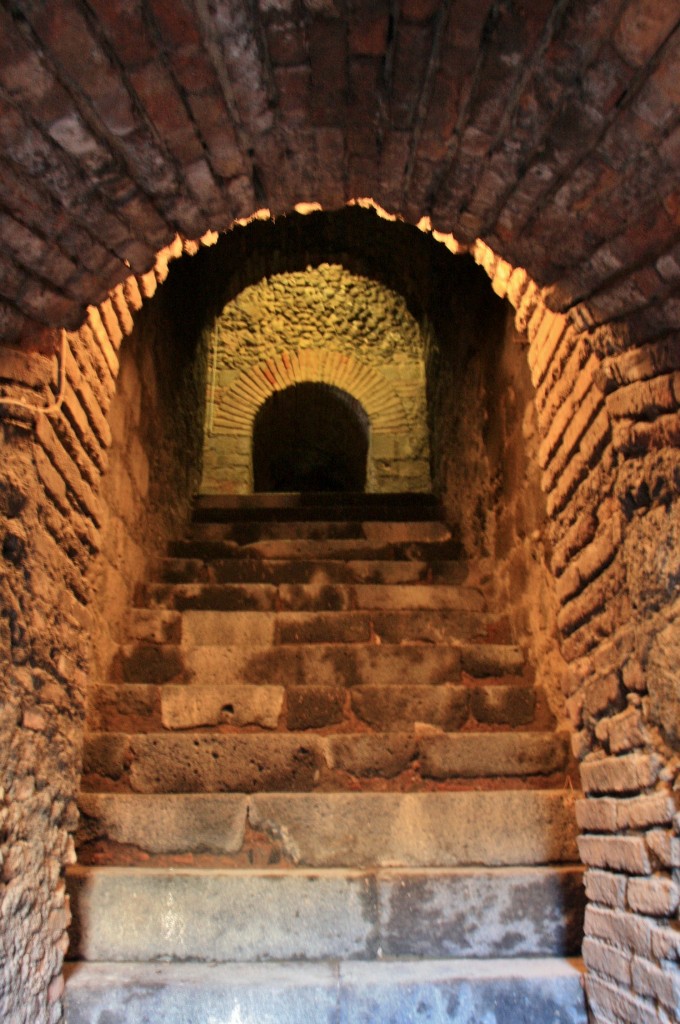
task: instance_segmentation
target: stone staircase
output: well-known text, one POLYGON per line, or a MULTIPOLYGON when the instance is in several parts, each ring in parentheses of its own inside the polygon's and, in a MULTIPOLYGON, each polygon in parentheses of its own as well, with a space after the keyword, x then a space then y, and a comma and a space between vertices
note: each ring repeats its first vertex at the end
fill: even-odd
POLYGON ((69 1024, 406 1024, 411 1021, 459 1024, 580 1024, 586 1020, 578 962, 584 897, 577 857, 566 737, 555 733, 549 710, 503 614, 486 606, 483 582, 461 561, 431 497, 419 495, 263 495, 244 498, 199 498, 188 537, 173 544, 130 614, 128 642, 119 649, 108 681, 92 687, 81 799, 80 860, 68 878, 74 921, 66 1002, 69 1024))

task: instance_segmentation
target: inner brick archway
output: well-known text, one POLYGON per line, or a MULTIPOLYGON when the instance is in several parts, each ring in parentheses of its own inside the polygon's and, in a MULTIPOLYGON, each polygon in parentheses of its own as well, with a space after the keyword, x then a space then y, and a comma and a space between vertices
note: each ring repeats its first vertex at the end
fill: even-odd
MULTIPOLYGON (((193 5, 14 4, 3 11, 2 107, 2 281, 3 393, 34 404, 50 402, 58 388, 52 365, 35 354, 57 348, 59 326, 72 327, 63 417, 49 420, 2 409, 8 457, 3 468, 3 655, 9 669, 6 884, 14 900, 25 891, 31 925, 6 959, 11 996, 32 1021, 46 1019, 59 999, 59 951, 65 920, 57 870, 69 857, 84 667, 76 636, 87 624, 88 588, 83 581, 107 513, 99 498, 112 427, 107 416, 118 379, 120 339, 165 272, 166 252, 152 268, 154 254, 180 231, 189 239, 264 207, 281 212, 312 198, 330 209, 366 194, 415 223, 423 216, 473 249, 499 291, 508 294, 529 337, 562 637, 569 670, 564 679, 590 801, 581 809, 584 860, 591 865, 586 953, 595 1016, 661 1020, 668 1015, 668 978, 677 974, 676 809, 674 790, 677 694, 672 657, 677 618, 678 267, 677 194, 677 12, 672 4, 629 1, 538 6, 529 12, 513 4, 402 4, 399 10, 357 8, 345 19, 332 4, 195 11, 193 5), (22 990, 13 983, 28 961, 43 964, 22 990), (41 863, 25 871, 25 841, 41 863)), ((133 486, 145 491, 145 457, 136 450, 133 486)), ((134 392, 133 375, 119 383, 134 392)))
POLYGON ((347 392, 326 384, 300 382, 273 393, 260 407, 255 417, 252 437, 254 490, 264 492, 362 492, 366 485, 366 467, 369 444, 370 421, 359 403, 347 392))

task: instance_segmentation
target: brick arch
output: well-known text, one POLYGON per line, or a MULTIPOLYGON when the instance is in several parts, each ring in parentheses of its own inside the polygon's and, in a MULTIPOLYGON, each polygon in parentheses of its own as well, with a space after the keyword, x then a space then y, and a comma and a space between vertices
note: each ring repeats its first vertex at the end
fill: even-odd
POLYGON ((384 376, 376 369, 347 354, 329 349, 320 350, 302 349, 284 353, 249 368, 236 380, 227 393, 226 400, 229 407, 223 426, 226 433, 249 436, 258 410, 273 393, 304 382, 323 383, 347 392, 363 407, 369 419, 372 433, 400 432, 408 428, 408 417, 401 400, 384 376))

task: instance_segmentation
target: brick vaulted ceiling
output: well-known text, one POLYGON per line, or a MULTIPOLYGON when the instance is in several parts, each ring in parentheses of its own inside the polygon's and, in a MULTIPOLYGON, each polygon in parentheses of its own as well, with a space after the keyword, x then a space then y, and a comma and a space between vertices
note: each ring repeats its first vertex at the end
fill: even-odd
POLYGON ((87 306, 131 272, 143 273, 177 233, 193 239, 264 207, 278 215, 305 201, 336 209, 352 198, 368 197, 414 223, 424 216, 465 244, 478 236, 513 265, 524 267, 543 288, 549 305, 595 323, 624 316, 646 329, 680 329, 680 0, 132 0, 3 0, 0 11, 0 335, 10 344, 35 338, 37 325, 78 327, 87 306))

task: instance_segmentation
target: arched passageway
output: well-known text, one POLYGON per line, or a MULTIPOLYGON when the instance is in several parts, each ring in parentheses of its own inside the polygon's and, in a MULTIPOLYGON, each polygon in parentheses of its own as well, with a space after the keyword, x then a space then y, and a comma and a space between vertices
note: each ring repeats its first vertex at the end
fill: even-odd
POLYGON ((302 383, 275 393, 260 407, 255 419, 253 431, 253 471, 255 491, 282 492, 362 492, 365 488, 370 424, 364 411, 348 393, 329 385, 302 383))
MULTIPOLYGON (((675 882, 677 709, 678 393, 677 64, 680 41, 675 4, 637 0, 549 4, 531 11, 506 3, 357 6, 345 17, 334 4, 225 5, 80 3, 69 0, 48 5, 11 4, 3 10, 0 304, 2 396, 48 406, 61 390, 52 360, 63 324, 71 330, 60 414, 43 417, 3 405, 1 657, 8 689, 2 715, 3 749, 9 751, 4 784, 3 1012, 31 1022, 58 1018, 66 909, 59 874, 68 859, 88 666, 81 637, 96 633, 88 571, 108 529, 142 566, 145 519, 109 513, 126 502, 150 511, 152 549, 185 514, 196 471, 180 459, 181 442, 159 450, 150 421, 171 424, 178 407, 162 382, 185 348, 161 329, 143 346, 135 369, 120 346, 183 242, 264 208, 280 213, 309 200, 333 209, 366 194, 414 224, 426 218, 470 247, 499 294, 508 295, 528 340, 538 426, 527 420, 519 433, 535 433, 548 514, 546 538, 556 589, 561 650, 569 666, 561 677, 589 801, 581 807, 582 855, 589 865, 588 984, 595 1019, 663 1020, 675 1011, 678 949, 675 882), (163 480, 174 511, 167 520, 148 494, 151 480, 163 480), (113 434, 124 452, 109 456, 113 434)), ((107 570, 112 607, 128 595, 118 553, 107 570)), ((208 367, 198 361, 176 392, 203 392, 208 367)), ((190 451, 201 432, 180 400, 181 418, 190 451)), ((522 558, 508 574, 509 594, 522 584, 526 563, 522 558)))

